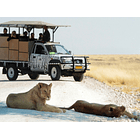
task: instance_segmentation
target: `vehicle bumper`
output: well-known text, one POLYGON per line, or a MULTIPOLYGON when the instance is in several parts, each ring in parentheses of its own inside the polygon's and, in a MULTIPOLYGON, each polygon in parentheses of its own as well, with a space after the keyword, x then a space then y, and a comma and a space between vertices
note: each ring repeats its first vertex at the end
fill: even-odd
MULTIPOLYGON (((88 68, 88 64, 89 64, 91 63, 87 63, 87 59, 88 57, 83 56, 85 57, 81 57, 75 56, 76 57, 71 56, 67 56, 67 58, 71 58, 71 63, 61 63, 61 69, 66 71, 81 72, 85 72, 86 70, 90 70, 88 68), (81 63, 80 63, 76 63, 77 59, 79 62, 81 61, 81 63)), ((61 59, 66 58, 66 56, 62 56, 61 59)))
POLYGON ((74 65, 73 67, 73 64, 61 64, 61 68, 62 70, 66 70, 70 71, 81 72, 79 71, 84 72, 86 70, 87 70, 85 66, 86 65, 74 65))

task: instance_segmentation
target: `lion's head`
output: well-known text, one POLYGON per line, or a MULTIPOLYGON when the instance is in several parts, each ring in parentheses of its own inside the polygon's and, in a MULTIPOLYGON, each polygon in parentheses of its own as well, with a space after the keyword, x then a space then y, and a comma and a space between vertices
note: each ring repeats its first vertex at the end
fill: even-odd
POLYGON ((52 83, 48 85, 43 83, 38 83, 38 85, 37 85, 39 90, 41 91, 38 93, 38 96, 43 99, 50 100, 51 96, 51 91, 52 83))
POLYGON ((106 116, 113 117, 119 117, 124 113, 125 109, 125 107, 123 106, 107 105, 106 105, 104 109, 104 111, 106 114, 106 116))

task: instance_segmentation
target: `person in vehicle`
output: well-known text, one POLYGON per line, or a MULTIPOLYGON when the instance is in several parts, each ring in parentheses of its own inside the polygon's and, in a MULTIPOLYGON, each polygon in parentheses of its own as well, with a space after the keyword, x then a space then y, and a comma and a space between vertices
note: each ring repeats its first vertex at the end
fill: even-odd
POLYGON ((21 41, 28 41, 29 39, 28 35, 27 37, 27 32, 26 30, 23 34, 23 36, 20 36, 19 39, 21 41))
POLYGON ((50 40, 50 34, 48 30, 48 27, 46 26, 44 26, 45 32, 43 34, 43 41, 45 42, 49 42, 50 40))
POLYGON ((34 38, 34 33, 31 33, 31 36, 30 41, 31 41, 38 40, 34 38))
POLYGON ((23 35, 24 40, 28 40, 29 38, 27 35, 27 31, 26 31, 23 33, 24 37, 23 35))
POLYGON ((16 35, 16 31, 12 31, 12 33, 7 40, 8 41, 10 41, 12 39, 18 39, 20 38, 16 35))
POLYGON ((43 40, 43 34, 41 32, 39 35, 39 40, 43 40))
POLYGON ((4 28, 3 32, 6 37, 7 35, 7 28, 4 28))
POLYGON ((23 39, 21 40, 26 41, 30 40, 29 39, 28 35, 27 37, 27 32, 26 30, 23 34, 23 39))

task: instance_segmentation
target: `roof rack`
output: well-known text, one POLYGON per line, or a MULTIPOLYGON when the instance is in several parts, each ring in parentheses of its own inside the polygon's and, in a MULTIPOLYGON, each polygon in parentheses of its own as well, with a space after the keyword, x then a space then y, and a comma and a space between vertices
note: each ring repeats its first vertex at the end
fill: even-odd
POLYGON ((7 21, 9 22, 0 23, 0 27, 9 27, 9 34, 10 32, 10 27, 17 27, 19 28, 19 32, 20 32, 20 28, 21 28, 25 29, 24 28, 30 33, 31 29, 32 31, 32 28, 34 33, 34 28, 44 28, 42 27, 46 26, 51 29, 53 30, 52 35, 52 41, 54 41, 54 34, 59 27, 72 27, 69 25, 57 25, 45 22, 39 21, 7 21))
POLYGON ((15 27, 28 28, 26 27, 31 26, 33 28, 43 28, 44 26, 48 26, 48 28, 53 29, 55 29, 57 27, 70 27, 70 25, 55 25, 50 23, 39 21, 9 21, 7 22, 2 23, 1 22, 0 27, 15 27))

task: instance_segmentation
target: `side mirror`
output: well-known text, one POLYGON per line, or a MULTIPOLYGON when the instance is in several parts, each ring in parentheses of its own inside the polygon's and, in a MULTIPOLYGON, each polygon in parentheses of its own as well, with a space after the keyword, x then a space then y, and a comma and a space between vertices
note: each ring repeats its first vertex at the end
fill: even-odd
POLYGON ((73 52, 69 51, 70 54, 73 52))

